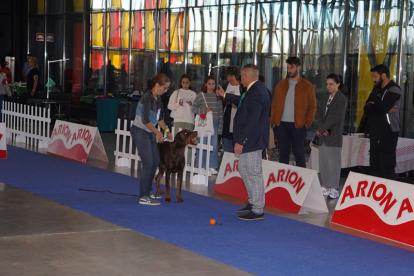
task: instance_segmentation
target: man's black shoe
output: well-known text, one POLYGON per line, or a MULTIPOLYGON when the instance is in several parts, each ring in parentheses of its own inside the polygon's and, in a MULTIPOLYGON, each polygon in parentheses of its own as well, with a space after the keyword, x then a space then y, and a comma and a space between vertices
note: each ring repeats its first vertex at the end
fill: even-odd
POLYGON ((258 215, 254 213, 251 210, 249 213, 243 216, 239 216, 238 219, 243 220, 263 220, 265 219, 264 214, 264 213, 258 215))
POLYGON ((245 207, 241 209, 236 211, 236 213, 237 215, 242 216, 247 214, 251 211, 249 210, 252 210, 253 205, 249 203, 245 206, 245 207))

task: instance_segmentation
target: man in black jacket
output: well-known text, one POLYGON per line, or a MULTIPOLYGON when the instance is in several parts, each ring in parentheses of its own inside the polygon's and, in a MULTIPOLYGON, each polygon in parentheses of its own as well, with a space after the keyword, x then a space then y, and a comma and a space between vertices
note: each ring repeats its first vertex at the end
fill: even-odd
POLYGON ((264 220, 265 191, 262 170, 262 150, 267 149, 269 136, 269 122, 271 102, 269 94, 265 85, 258 81, 259 73, 258 67, 252 64, 247 64, 243 69, 241 73, 242 85, 248 89, 241 96, 225 93, 221 87, 216 91, 218 95, 224 97, 225 101, 237 105, 238 107, 234 120, 233 139, 235 144, 234 149, 234 154, 240 154, 240 158, 238 167, 247 191, 249 202, 246 207, 236 212, 242 220, 264 220))
POLYGON ((399 110, 401 102, 401 97, 402 93, 400 88, 394 81, 390 80, 390 72, 387 66, 381 64, 371 69, 372 74, 372 78, 375 84, 374 88, 369 97, 364 108, 364 112, 369 116, 370 157, 370 165, 372 170, 372 174, 379 177, 395 180, 396 150, 400 128, 399 125, 399 110))

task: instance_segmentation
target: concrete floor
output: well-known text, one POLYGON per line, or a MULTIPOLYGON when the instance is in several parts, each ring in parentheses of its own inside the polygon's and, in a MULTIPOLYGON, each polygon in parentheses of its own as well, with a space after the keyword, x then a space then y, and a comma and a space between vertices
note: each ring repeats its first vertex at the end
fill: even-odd
MULTIPOLYGON (((253 275, 173 245, 116 225, 8 185, 0 182, 0 276, 19 275, 103 275, 217 275, 253 275)), ((332 224, 329 222, 335 207, 337 200, 327 200, 329 214, 316 214, 298 215, 269 207, 265 207, 265 212, 332 229, 408 249, 413 251, 413 247, 408 246, 332 224)), ((109 160, 109 164, 92 160, 86 162, 90 165, 137 177, 140 172, 133 169, 116 167, 114 162, 115 138, 114 133, 101 133, 109 160)), ((203 195, 238 204, 244 206, 245 202, 239 199, 213 192, 215 177, 210 177, 208 186, 185 184, 183 189, 203 195)), ((36 151, 45 153, 45 150, 30 149, 36 151)), ((341 188, 345 179, 341 178, 341 188)))

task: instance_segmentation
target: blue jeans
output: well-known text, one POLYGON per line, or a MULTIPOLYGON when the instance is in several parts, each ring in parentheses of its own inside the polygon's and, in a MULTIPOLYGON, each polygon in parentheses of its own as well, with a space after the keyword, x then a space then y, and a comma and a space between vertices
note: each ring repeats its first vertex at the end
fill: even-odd
POLYGON ((150 195, 150 191, 152 191, 152 185, 154 176, 159 165, 159 155, 156 141, 152 141, 153 133, 140 128, 134 125, 132 125, 130 130, 131 136, 138 150, 138 153, 141 159, 142 163, 141 175, 140 184, 140 195, 141 197, 150 195))
POLYGON ((231 139, 223 138, 223 143, 224 151, 227 152, 233 153, 234 152, 234 148, 233 139, 231 139))
POLYGON ((307 129, 305 125, 301 128, 296 128, 293 122, 285 122, 281 121, 280 126, 275 127, 276 134, 278 138, 278 142, 280 155, 279 162, 285 164, 289 164, 289 159, 292 146, 293 148, 294 154, 296 161, 296 166, 306 168, 304 140, 307 134, 307 129))
MULTIPOLYGON (((218 167, 218 123, 217 121, 213 121, 214 130, 215 134, 211 137, 211 145, 213 146, 213 150, 210 155, 209 168, 213 168, 217 169, 218 167)), ((206 157, 207 151, 203 150, 202 163, 202 168, 206 168, 206 157)), ((196 160, 196 166, 199 167, 199 161, 198 163, 199 157, 198 159, 199 154, 200 154, 198 149, 197 148, 196 155, 197 153, 196 160)), ((207 137, 204 137, 203 143, 207 145, 207 137)), ((198 138, 198 142, 200 143, 200 138, 198 138)))

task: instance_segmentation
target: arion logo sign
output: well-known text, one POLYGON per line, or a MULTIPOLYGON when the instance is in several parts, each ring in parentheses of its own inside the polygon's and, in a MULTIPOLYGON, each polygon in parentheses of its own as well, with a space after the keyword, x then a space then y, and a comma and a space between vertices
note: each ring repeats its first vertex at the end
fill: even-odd
POLYGON ((414 238, 411 233, 414 229, 414 186, 405 183, 354 173, 350 173, 344 186, 341 196, 338 201, 335 211, 332 217, 331 222, 349 227, 408 244, 414 245, 414 238))
POLYGON ((108 161, 98 128, 56 120, 55 125, 47 152, 51 154, 62 156, 71 159, 82 162, 86 162, 87 158, 89 157, 100 160, 108 161))
MULTIPOLYGON (((45 34, 43 33, 36 33, 36 41, 45 41, 45 34)), ((54 42, 54 34, 52 33, 47 33, 46 36, 46 41, 49 42, 54 42)))
MULTIPOLYGON (((265 160, 262 160, 262 169, 264 181, 266 201, 266 205, 274 207, 295 213, 306 213, 310 211, 317 213, 329 212, 321 192, 319 180, 316 171, 265 160)), ((245 187, 239 171, 239 159, 233 154, 225 152, 215 186, 214 191, 240 198, 247 199, 247 195, 245 187)))

